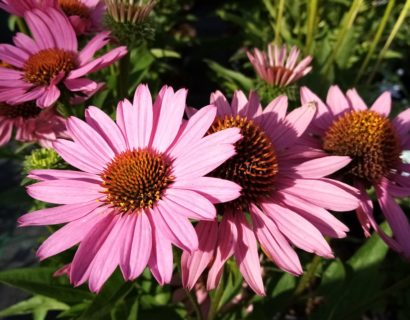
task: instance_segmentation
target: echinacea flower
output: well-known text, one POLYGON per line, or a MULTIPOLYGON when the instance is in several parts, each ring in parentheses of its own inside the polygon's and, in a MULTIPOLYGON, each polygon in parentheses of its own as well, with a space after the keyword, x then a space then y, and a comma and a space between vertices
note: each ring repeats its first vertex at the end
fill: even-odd
POLYGON ((68 118, 67 125, 69 134, 73 141, 59 139, 53 145, 58 154, 68 163, 80 170, 34 170, 28 176, 41 182, 28 186, 28 192, 33 198, 58 205, 57 207, 32 212, 20 217, 19 222, 21 226, 59 224, 68 223, 54 233, 42 244, 37 253, 41 260, 59 253, 75 245, 79 245, 72 262, 60 272, 68 272, 71 282, 77 286, 88 280, 90 289, 97 293, 118 265, 125 279, 132 280, 138 277, 147 265, 160 284, 169 283, 173 269, 172 244, 189 252, 198 249, 198 238, 189 219, 206 220, 214 219, 216 210, 213 204, 232 200, 239 196, 240 188, 237 184, 226 180, 204 176, 234 154, 234 144, 241 136, 236 128, 229 129, 204 137, 216 114, 215 106, 208 106, 181 126, 185 106, 186 90, 174 92, 172 88, 163 87, 153 106, 148 86, 140 85, 136 91, 133 104, 126 100, 119 102, 116 114, 116 123, 97 107, 89 107, 86 111, 86 122, 74 117, 68 118))
POLYGON ((266 52, 262 52, 256 48, 253 50, 253 54, 247 51, 247 55, 250 61, 259 77, 269 85, 281 87, 285 87, 297 81, 311 71, 312 67, 310 65, 313 57, 309 56, 298 62, 298 58, 300 53, 298 48, 294 46, 291 49, 289 55, 287 55, 287 50, 284 44, 281 49, 278 45, 269 44, 266 52))
POLYGON ((307 88, 301 88, 301 96, 302 102, 316 100, 319 107, 317 116, 304 140, 304 144, 318 149, 322 149, 331 155, 347 156, 352 158, 352 162, 338 173, 360 190, 360 206, 356 211, 359 220, 367 237, 371 228, 375 229, 388 245, 410 259, 410 225, 406 215, 394 199, 398 197, 405 197, 410 195, 410 165, 403 162, 401 158, 402 151, 410 149, 410 109, 406 110, 390 121, 389 116, 391 109, 391 96, 389 92, 384 92, 369 109, 355 89, 348 90, 345 96, 338 86, 333 86, 328 90, 327 98, 325 103, 307 88), (366 191, 374 186, 379 205, 393 232, 393 238, 386 235, 379 227, 374 219, 372 202, 366 191))
POLYGON ((126 47, 118 47, 97 58, 93 58, 94 54, 108 43, 109 33, 105 32, 99 33, 87 43, 83 49, 79 51, 76 35, 68 19, 60 12, 52 8, 42 11, 35 9, 25 14, 26 21, 31 31, 33 39, 22 33, 17 33, 13 40, 15 45, 0 44, 0 59, 11 67, 0 67, 0 101, 9 104, 18 104, 35 100, 38 107, 44 108, 53 105, 60 96, 61 84, 64 84, 66 90, 73 95, 73 99, 87 98, 100 88, 101 84, 87 78, 85 76, 108 66, 115 62, 127 53, 126 47))
POLYGON ((24 17, 25 13, 34 9, 44 10, 51 7, 56 9, 60 9, 69 19, 77 34, 80 34, 92 32, 101 31, 102 27, 102 20, 105 9, 104 3, 100 0, 0 0, 0 8, 14 15, 24 17))
POLYGON ((242 187, 241 195, 238 199, 220 206, 218 211, 220 218, 212 221, 200 221, 196 227, 199 243, 199 249, 193 253, 184 252, 182 256, 182 275, 183 283, 187 288, 192 288, 203 271, 210 265, 207 281, 208 290, 214 289, 220 281, 224 263, 233 255, 245 280, 257 294, 264 295, 264 290, 257 241, 268 257, 276 263, 279 268, 295 275, 302 274, 302 266, 292 245, 327 258, 333 257, 332 250, 323 236, 342 238, 348 229, 326 210, 347 211, 357 208, 358 202, 354 188, 324 177, 340 169, 350 162, 350 157, 329 156, 305 162, 304 154, 311 152, 308 148, 296 146, 297 140, 304 132, 316 113, 315 103, 308 103, 286 115, 287 105, 287 96, 280 96, 274 100, 262 111, 258 96, 252 92, 248 100, 242 92, 237 91, 230 105, 220 91, 211 95, 211 103, 218 107, 218 115, 208 133, 213 133, 228 128, 240 128, 243 138, 235 144, 237 154, 208 175, 234 181, 242 187), (251 225, 247 218, 248 210, 250 214, 251 225))
POLYGON ((0 103, 0 146, 2 146, 9 142, 12 136, 14 129, 15 133, 15 139, 24 142, 36 142, 46 148, 50 148, 52 142, 56 140, 57 138, 66 136, 66 121, 63 117, 59 116, 53 108, 44 109, 38 108, 32 101, 18 105, 11 105, 0 103))

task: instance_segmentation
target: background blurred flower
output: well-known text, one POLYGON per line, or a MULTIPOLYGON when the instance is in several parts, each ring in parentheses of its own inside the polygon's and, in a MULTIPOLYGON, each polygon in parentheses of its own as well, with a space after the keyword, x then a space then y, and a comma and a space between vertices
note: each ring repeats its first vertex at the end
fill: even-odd
POLYGON ((261 79, 272 86, 284 87, 299 80, 302 77, 311 71, 312 67, 310 65, 312 57, 308 56, 298 63, 298 59, 300 52, 296 46, 292 47, 288 56, 287 53, 286 44, 281 47, 273 44, 269 44, 266 52, 261 52, 258 48, 253 49, 253 55, 251 52, 247 52, 248 57, 256 72, 261 79))
POLYGON ((194 228, 188 218, 203 220, 214 219, 216 210, 210 199, 216 202, 230 201, 239 196, 240 186, 224 179, 203 177, 235 153, 233 144, 241 137, 238 129, 233 128, 202 138, 215 118, 216 109, 210 106, 204 108, 181 127, 187 91, 182 89, 174 93, 173 88, 163 87, 153 106, 148 86, 140 85, 136 91, 133 105, 127 100, 119 102, 116 123, 98 108, 91 107, 86 110, 86 123, 72 116, 67 123, 68 131, 74 141, 60 139, 54 143, 54 148, 63 159, 81 171, 65 170, 36 170, 30 173, 29 178, 42 181, 28 187, 28 193, 35 199, 60 205, 53 208, 28 213, 19 219, 21 226, 69 223, 47 238, 36 254, 42 259, 52 256, 80 243, 72 262, 68 269, 71 282, 76 286, 88 281, 91 290, 97 293, 119 264, 125 280, 133 280, 141 274, 147 265, 160 284, 169 283, 173 270, 173 259, 172 244, 190 252, 198 248, 198 240, 194 228))
POLYGON ((0 103, 0 146, 2 146, 9 142, 12 136, 13 130, 15 130, 15 139, 24 142, 36 142, 44 147, 49 148, 51 147, 51 143, 59 137, 66 137, 66 120, 57 114, 57 113, 53 108, 43 109, 39 108, 32 102, 28 102, 17 105, 11 105, 0 103))
POLYGON ((258 96, 252 92, 247 99, 242 91, 236 91, 231 105, 219 91, 211 95, 211 103, 218 107, 217 118, 208 133, 213 133, 228 128, 239 128, 243 138, 235 144, 237 154, 212 172, 210 176, 231 180, 242 186, 241 196, 233 201, 219 206, 220 222, 216 219, 212 221, 201 221, 196 226, 199 242, 199 249, 192 253, 184 252, 181 260, 183 284, 191 290, 201 273, 210 265, 207 286, 208 290, 216 288, 220 280, 224 264, 233 255, 245 280, 258 295, 265 295, 257 245, 257 240, 268 257, 276 263, 279 268, 296 276, 303 272, 299 259, 292 245, 327 258, 333 257, 333 253, 324 236, 340 238, 345 237, 348 228, 326 210, 349 211, 357 208, 358 200, 355 196, 356 190, 336 181, 324 177, 335 172, 350 162, 350 157, 328 156, 324 153, 321 159, 307 161, 305 155, 310 153, 309 149, 295 145, 299 137, 305 132, 316 112, 315 104, 307 103, 286 115, 287 107, 287 99, 284 95, 274 100, 262 111, 258 96), (249 210, 252 224, 248 222, 246 214, 249 210))
POLYGON ((303 144, 319 149, 323 149, 329 154, 352 157, 352 162, 339 172, 348 181, 353 181, 353 185, 360 190, 360 207, 355 211, 366 235, 370 236, 369 229, 373 227, 391 248, 402 253, 410 259, 410 225, 404 212, 395 201, 394 197, 405 197, 410 195, 410 165, 402 162, 401 155, 403 151, 410 149, 410 108, 401 113, 392 121, 388 118, 391 111, 391 97, 389 92, 385 92, 368 108, 355 89, 348 90, 346 95, 336 86, 332 86, 329 90, 327 95, 326 104, 305 86, 301 90, 302 103, 309 101, 317 101, 319 109, 311 128, 303 140, 303 144), (393 239, 386 235, 376 222, 373 215, 373 204, 366 191, 372 186, 375 188, 378 202, 393 232, 393 239))
POLYGON ((88 97, 101 85, 85 77, 88 74, 109 66, 127 53, 127 49, 123 47, 116 48, 97 58, 93 59, 94 54, 108 43, 108 37, 109 33, 105 32, 100 33, 90 40, 83 49, 79 51, 76 35, 68 19, 61 12, 49 7, 46 11, 41 11, 36 9, 25 14, 26 21, 31 31, 33 39, 22 33, 17 33, 13 40, 15 45, 0 44, 0 59, 12 67, 0 67, 0 101, 10 104, 20 104, 24 102, 35 100, 39 107, 44 108, 53 105, 59 98, 61 93, 58 85, 62 82, 67 90, 75 97, 88 97))

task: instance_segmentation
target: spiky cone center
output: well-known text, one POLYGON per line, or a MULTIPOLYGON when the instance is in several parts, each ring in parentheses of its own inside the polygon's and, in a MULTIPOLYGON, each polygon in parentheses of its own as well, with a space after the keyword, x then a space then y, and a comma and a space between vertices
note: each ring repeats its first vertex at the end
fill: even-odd
POLYGON ((355 111, 347 112, 333 122, 324 135, 323 144, 323 148, 328 152, 335 155, 348 156, 352 158, 352 162, 343 170, 343 173, 361 179, 366 183, 372 184, 379 182, 381 178, 388 175, 400 162, 401 147, 399 138, 392 124, 388 118, 371 110, 355 111))
POLYGON ((30 83, 40 86, 44 86, 49 85, 54 78, 62 72, 64 75, 77 67, 77 57, 75 53, 56 48, 51 49, 44 49, 31 56, 25 63, 23 68, 24 74, 23 79, 30 83))
POLYGON ((123 213, 131 212, 145 208, 152 208, 155 203, 162 198, 163 193, 175 178, 171 174, 172 168, 171 163, 163 154, 147 149, 140 150, 128 150, 116 156, 107 166, 101 175, 103 180, 102 185, 105 190, 106 197, 104 202, 118 209, 123 213))
POLYGON ((140 0, 134 2, 134 0, 127 1, 111 0, 105 0, 107 7, 107 12, 116 22, 136 24, 143 23, 147 18, 153 9, 156 4, 156 0, 150 0, 146 3, 140 0))
POLYGON ((37 107, 34 103, 30 102, 26 102, 28 103, 24 103, 17 105, 11 105, 3 103, 0 103, 0 116, 5 117, 10 119, 14 119, 19 118, 28 119, 37 117, 40 113, 41 112, 41 108, 37 107))
POLYGON ((246 209, 250 203, 256 203, 260 200, 268 197, 274 189, 274 181, 279 169, 277 158, 274 148, 269 138, 261 128, 251 120, 249 120, 245 117, 228 115, 223 118, 217 117, 213 124, 208 131, 208 135, 228 128, 239 128, 243 138, 235 143, 236 154, 216 169, 210 173, 211 176, 229 180, 239 184, 242 188, 241 195, 238 199, 223 205, 232 207, 246 209))
POLYGON ((90 16, 90 10, 85 4, 78 0, 58 0, 59 5, 63 12, 68 16, 78 16, 84 19, 88 19, 90 16))

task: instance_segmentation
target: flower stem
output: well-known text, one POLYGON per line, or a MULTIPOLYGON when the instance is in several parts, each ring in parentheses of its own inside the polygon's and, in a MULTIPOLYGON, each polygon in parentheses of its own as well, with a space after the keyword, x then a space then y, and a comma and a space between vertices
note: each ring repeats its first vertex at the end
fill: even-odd
POLYGON ((280 30, 281 30, 283 14, 285 2, 284 0, 279 0, 278 13, 277 13, 275 29, 275 36, 274 40, 276 44, 279 44, 280 42, 280 30))
POLYGON ((373 79, 375 74, 379 68, 380 64, 388 50, 395 37, 397 33, 404 21, 410 8, 410 0, 407 0, 403 7, 399 16, 392 30, 389 35, 388 39, 386 40, 385 44, 379 54, 379 55, 372 72, 368 79, 367 84, 370 84, 373 79))
POLYGON ((306 45, 305 49, 305 53, 308 54, 312 53, 312 46, 314 37, 315 27, 316 29, 317 14, 318 0, 312 0, 308 2, 308 9, 307 26, 306 45))
POLYGON ((211 302, 211 304, 208 315, 207 320, 214 320, 217 314, 219 305, 225 289, 224 273, 223 272, 221 279, 221 280, 217 288, 214 296, 211 302))
POLYGON ((27 27, 23 19, 19 17, 16 18, 16 23, 18 27, 19 31, 25 34, 29 34, 28 31, 27 27))
POLYGON ((357 84, 366 69, 371 58, 377 45, 379 42, 382 34, 391 15, 392 9, 394 8, 395 0, 389 0, 384 13, 372 42, 370 46, 364 61, 361 66, 357 75, 355 82, 357 84))
POLYGON ((197 317, 195 317, 199 320, 203 320, 203 317, 201 312, 200 307, 196 298, 189 290, 185 289, 184 289, 187 296, 190 302, 193 307, 197 317))
POLYGON ((120 100, 121 99, 127 98, 128 94, 129 78, 130 58, 130 53, 128 52, 119 62, 119 77, 117 85, 117 89, 120 100))
POLYGON ((311 264, 309 266, 308 270, 304 273, 299 282, 298 285, 295 290, 294 295, 300 295, 310 284, 312 280, 315 275, 317 269, 321 262, 321 257, 319 256, 315 256, 312 260, 311 264))

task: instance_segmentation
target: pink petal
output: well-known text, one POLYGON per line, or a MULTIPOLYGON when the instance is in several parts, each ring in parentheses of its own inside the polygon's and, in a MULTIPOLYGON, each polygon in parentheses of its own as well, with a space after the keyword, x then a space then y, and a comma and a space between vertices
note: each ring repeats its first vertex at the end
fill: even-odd
POLYGON ((126 217, 117 215, 113 220, 114 225, 104 242, 99 249, 91 263, 89 269, 89 287, 92 292, 99 292, 102 287, 115 270, 120 261, 120 248, 122 248, 124 244, 124 237, 127 226, 127 221, 126 217))
POLYGON ((274 146, 277 151, 281 150, 293 144, 305 131, 309 125, 316 113, 317 108, 315 104, 311 103, 308 103, 298 108, 289 113, 282 124, 276 127, 276 128, 271 134, 271 138, 274 146))
POLYGON ((235 199, 240 196, 241 187, 237 184, 228 180, 210 177, 195 177, 197 178, 177 180, 173 183, 172 188, 179 189, 188 190, 192 190, 204 195, 214 203, 227 202, 235 199))
POLYGON ((75 142, 79 144, 86 150, 96 159, 98 159, 100 163, 109 163, 115 156, 114 152, 102 137, 89 125, 85 122, 79 119, 74 117, 70 117, 67 122, 67 128, 71 137, 72 137, 75 142))
POLYGON ((363 111, 368 109, 362 98, 359 95, 356 90, 357 89, 351 89, 347 91, 346 95, 350 103, 351 108, 354 110, 359 111, 363 111))
POLYGON ((91 155, 87 152, 80 146, 74 142, 62 139, 59 139, 52 144, 57 153, 67 162, 73 166, 81 170, 91 173, 98 174, 102 172, 106 164, 98 161, 91 155))
POLYGON ((254 120, 260 124, 262 128, 264 128, 267 133, 271 135, 275 128, 279 123, 279 122, 283 121, 286 115, 288 104, 288 98, 285 96, 279 96, 270 102, 261 115, 254 120))
POLYGON ((11 122, 5 122, 2 118, 1 120, 3 123, 0 132, 0 146, 2 146, 9 142, 13 131, 13 123, 11 122))
POLYGON ((152 147, 161 152, 165 151, 171 144, 175 138, 180 128, 186 104, 186 100, 187 90, 183 89, 177 91, 174 95, 172 89, 168 89, 165 93, 162 99, 161 107, 159 117, 157 124, 154 139, 153 137, 152 147))
POLYGON ((126 233, 124 237, 124 243, 122 246, 120 264, 123 275, 126 280, 134 280, 143 272, 148 263, 151 254, 152 246, 152 229, 148 218, 144 211, 139 213, 134 213, 130 214, 127 223, 126 233))
POLYGON ((82 65, 89 62, 97 51, 104 47, 109 41, 109 32, 105 31, 99 33, 93 37, 90 41, 88 41, 84 48, 80 51, 78 58, 79 64, 82 65))
POLYGON ((349 231, 348 227, 342 223, 326 210, 301 199, 296 197, 289 194, 282 194, 283 198, 281 200, 288 208, 297 213, 303 217, 311 223, 323 234, 327 236, 338 238, 342 238, 346 236, 346 232, 349 231))
POLYGON ((351 162, 351 158, 346 156, 328 156, 320 158, 306 161, 299 165, 295 167, 295 173, 299 176, 305 178, 321 178, 328 175, 332 174, 341 169, 351 162))
POLYGON ((290 245, 285 237, 281 233, 273 221, 266 216, 261 210, 254 205, 250 207, 255 234, 262 246, 263 250, 276 265, 283 270, 295 275, 299 275, 303 273, 303 270, 298 257, 294 249, 290 245))
POLYGON ((87 123, 103 138, 113 151, 117 154, 122 152, 126 150, 127 146, 123 135, 118 127, 108 115, 100 109, 93 106, 89 106, 86 110, 85 114, 87 123))
POLYGON ((177 157, 183 153, 188 149, 194 144, 198 142, 206 133, 209 128, 212 124, 215 118, 216 112, 216 108, 212 106, 207 106, 202 108, 197 112, 187 121, 185 126, 181 129, 182 131, 179 136, 175 144, 170 148, 169 153, 171 157, 177 157))
POLYGON ((229 103, 225 97, 220 91, 215 91, 217 92, 212 93, 210 98, 210 102, 211 104, 216 106, 217 110, 218 116, 223 117, 226 115, 231 115, 233 112, 229 103))
POLYGON ((391 96, 390 92, 387 91, 380 95, 371 107, 370 110, 378 113, 382 115, 387 116, 390 114, 391 108, 391 96))
POLYGON ((304 250, 328 258, 333 258, 332 250, 320 232, 309 222, 294 212, 286 208, 273 203, 263 203, 262 206, 263 210, 276 224, 279 229, 285 236, 290 241, 296 246, 304 250))
POLYGON ((238 233, 236 225, 234 221, 234 215, 242 213, 240 212, 233 212, 225 209, 218 231, 218 239, 215 257, 214 261, 210 269, 208 274, 207 285, 207 291, 215 289, 218 285, 222 274, 223 266, 228 259, 233 255, 236 244, 238 237, 238 233))
POLYGON ((95 226, 105 216, 101 214, 102 210, 98 209, 94 211, 94 212, 76 220, 64 226, 55 232, 49 237, 45 240, 36 253, 40 260, 43 260, 49 257, 57 254, 70 248, 80 242, 95 226))
POLYGON ((393 232, 395 238, 400 246, 402 250, 404 255, 408 258, 410 258, 410 225, 408 219, 405 214, 401 208, 388 193, 388 190, 383 189, 379 186, 375 189, 378 196, 378 201, 382 210, 382 211, 389 223, 393 232))
POLYGON ((29 57, 29 54, 25 51, 21 49, 11 45, 7 44, 0 44, 0 59, 4 62, 19 68, 23 68, 25 61, 27 61, 29 57))
POLYGON ((161 201, 156 205, 158 206, 153 208, 154 213, 153 218, 155 222, 158 229, 158 233, 167 238, 175 245, 184 250, 191 252, 198 248, 198 239, 194 228, 187 218, 175 214, 167 203, 166 201, 161 201))
POLYGON ((262 271, 260 265, 256 239, 254 234, 247 221, 244 214, 235 214, 235 223, 238 230, 238 240, 235 249, 235 258, 237 261, 240 270, 245 280, 254 291, 259 295, 265 295, 262 277, 262 271))
POLYGON ((212 261, 217 241, 218 229, 218 223, 215 221, 200 221, 195 228, 198 236, 199 245, 198 249, 191 254, 185 251, 183 252, 181 260, 182 276, 182 280, 184 287, 188 288, 188 290, 192 290, 198 279, 208 265, 212 261))
POLYGON ((120 215, 112 214, 106 214, 99 222, 95 224, 93 228, 88 232, 82 240, 71 264, 70 275, 70 279, 74 286, 78 286, 84 283, 90 276, 92 262, 103 245, 117 221, 120 215))
POLYGON ((247 113, 244 111, 246 111, 245 107, 248 103, 247 97, 245 95, 241 90, 236 90, 234 93, 231 105, 232 113, 235 117, 238 114, 244 113, 247 113))
POLYGON ((137 110, 127 99, 123 99, 125 100, 119 102, 117 109, 117 113, 116 118, 117 124, 126 140, 127 145, 129 150, 138 149, 138 140, 138 136, 136 133, 138 132, 137 121, 137 110))
POLYGON ((64 84, 68 90, 75 92, 82 91, 93 91, 97 88, 98 84, 94 81, 86 78, 78 78, 74 79, 68 79, 64 81, 64 84))
POLYGON ((315 94, 306 87, 301 87, 300 92, 302 106, 310 102, 315 102, 317 105, 317 113, 315 119, 312 123, 313 123, 317 126, 322 129, 327 129, 330 125, 332 123, 333 117, 330 111, 328 106, 315 94))
POLYGON ((95 209, 101 205, 101 203, 96 201, 77 204, 71 204, 59 206, 52 208, 43 209, 28 213, 22 216, 18 219, 19 226, 23 227, 28 226, 37 226, 48 225, 61 224, 77 220, 87 215, 95 209))
POLYGON ((44 181, 49 180, 64 180, 68 179, 73 180, 80 180, 88 182, 99 183, 102 181, 100 177, 94 174, 89 173, 80 171, 69 170, 47 169, 31 170, 27 178, 44 181))
POLYGON ((194 191, 188 190, 181 190, 177 189, 169 188, 165 193, 163 201, 166 202, 171 211, 184 216, 184 217, 199 220, 211 220, 215 218, 216 214, 216 210, 213 204, 203 196, 199 194, 194 191))
POLYGON ((51 180, 47 181, 44 181, 33 184, 27 187, 27 191, 30 196, 38 200, 51 203, 60 204, 77 204, 83 202, 89 202, 102 197, 102 189, 99 184, 76 180, 51 180))
POLYGON ((153 275, 156 279, 160 285, 164 285, 165 283, 169 283, 171 280, 173 268, 173 255, 171 242, 165 237, 161 234, 156 231, 154 227, 152 215, 150 212, 150 221, 153 235, 152 252, 150 259, 148 263, 151 271, 153 275))
POLYGON ((133 106, 136 110, 135 114, 136 118, 135 120, 136 124, 137 131, 133 133, 137 139, 137 144, 139 148, 145 148, 148 144, 151 137, 153 117, 153 113, 152 98, 149 90, 147 85, 139 85, 136 90, 134 97, 133 106))
POLYGON ((51 106, 57 101, 60 96, 61 92, 60 91, 57 87, 56 85, 50 85, 50 86, 46 88, 42 95, 37 99, 37 106, 41 108, 46 108, 51 106))
POLYGON ((22 49, 31 54, 34 54, 41 50, 40 49, 35 41, 27 35, 23 33, 19 32, 13 37, 13 41, 15 45, 21 49, 22 49))
POLYGON ((336 211, 350 211, 355 209, 358 207, 359 203, 358 199, 350 192, 330 182, 322 180, 298 179, 293 179, 286 182, 284 178, 280 181, 285 183, 283 184, 288 186, 281 190, 282 192, 291 194, 308 202, 324 208, 336 211))
POLYGON ((327 96, 327 100, 326 102, 335 117, 336 116, 343 114, 345 112, 350 110, 350 107, 348 101, 343 93, 338 86, 331 86, 328 92, 327 96))

